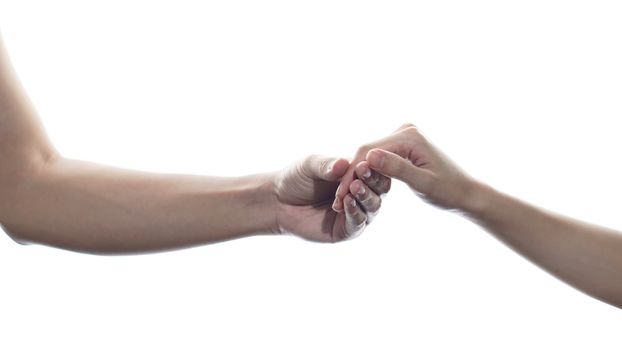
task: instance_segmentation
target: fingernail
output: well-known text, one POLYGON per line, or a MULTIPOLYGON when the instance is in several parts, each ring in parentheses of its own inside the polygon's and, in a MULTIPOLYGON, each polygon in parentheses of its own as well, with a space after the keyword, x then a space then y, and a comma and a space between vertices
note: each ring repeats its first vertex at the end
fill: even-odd
POLYGON ((351 204, 352 207, 356 207, 356 200, 352 199, 351 204))
POLYGON ((368 163, 372 166, 376 168, 381 168, 384 162, 384 157, 385 159, 384 153, 378 150, 373 150, 368 153, 367 158, 368 163))
POLYGON ((369 178, 371 175, 371 170, 367 169, 367 170, 363 175, 364 178, 369 178))
POLYGON ((332 205, 332 209, 335 211, 338 211, 336 207, 337 207, 339 200, 339 198, 335 198, 335 199, 332 205))
POLYGON ((366 194, 365 193, 365 189, 363 185, 361 183, 361 186, 359 190, 356 192, 360 195, 366 194))
POLYGON ((334 165, 336 161, 334 161, 327 167, 326 174, 329 175, 330 175, 332 171, 334 165))

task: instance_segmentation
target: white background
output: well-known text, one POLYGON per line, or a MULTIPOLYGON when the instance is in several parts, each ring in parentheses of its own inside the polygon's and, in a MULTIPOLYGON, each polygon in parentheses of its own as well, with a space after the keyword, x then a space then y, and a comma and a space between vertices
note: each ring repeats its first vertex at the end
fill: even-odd
MULTIPOLYGON (((233 176, 279 169, 310 153, 350 157, 360 144, 380 138, 407 121, 417 124, 426 135, 470 173, 504 191, 553 210, 607 226, 622 228, 622 170, 620 166, 622 101, 622 10, 618 1, 208 1, 0 1, 0 27, 18 73, 36 105, 52 140, 65 156, 141 170, 233 176)), ((90 256, 38 246, 18 246, 5 235, 0 236, 0 349, 108 349, 112 348, 255 349, 569 348, 618 349, 622 346, 622 312, 584 295, 543 272, 461 217, 426 206, 397 182, 376 222, 358 239, 335 245, 312 244, 293 237, 256 237, 169 253, 123 257, 90 256)))

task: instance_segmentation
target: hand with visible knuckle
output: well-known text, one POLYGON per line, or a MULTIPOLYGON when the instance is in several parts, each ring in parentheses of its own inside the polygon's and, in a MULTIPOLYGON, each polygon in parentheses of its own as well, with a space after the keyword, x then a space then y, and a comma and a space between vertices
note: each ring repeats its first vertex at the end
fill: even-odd
MULTIPOLYGON (((382 187, 384 183, 380 177, 386 175, 391 175, 404 181, 421 197, 432 204, 449 209, 460 209, 468 199, 469 187, 473 188, 476 182, 432 145, 424 136, 417 127, 407 122, 399 128, 395 133, 377 142, 368 143, 360 147, 358 152, 372 151, 376 148, 384 150, 384 162, 376 162, 381 168, 372 167, 372 173, 377 173, 362 181, 379 194, 385 192, 382 187)), ((388 192, 390 185, 390 181, 386 182, 388 192)))

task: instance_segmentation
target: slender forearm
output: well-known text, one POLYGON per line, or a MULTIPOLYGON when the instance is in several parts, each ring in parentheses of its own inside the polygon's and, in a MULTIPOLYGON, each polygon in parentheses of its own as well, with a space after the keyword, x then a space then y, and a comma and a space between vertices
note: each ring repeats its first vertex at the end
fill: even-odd
POLYGON ((469 204, 465 205, 464 211, 478 223, 498 238, 530 260, 564 281, 588 294, 618 307, 622 307, 622 233, 585 223, 540 209, 478 183, 469 204))
POLYGON ((371 168, 383 174, 403 180, 423 199, 442 208, 461 211, 512 248, 546 270, 575 287, 595 297, 618 307, 622 307, 622 233, 588 224, 542 210, 499 192, 472 179, 426 138, 413 125, 405 124, 390 136, 364 147, 365 159, 371 168))
POLYGON ((173 249, 236 238, 248 235, 272 232, 276 226, 274 213, 275 201, 271 175, 260 175, 232 178, 153 174, 117 169, 84 162, 59 158, 51 161, 31 176, 23 176, 18 186, 11 191, 11 204, 2 211, 1 223, 15 239, 46 244, 73 250, 101 253, 130 253, 173 249))

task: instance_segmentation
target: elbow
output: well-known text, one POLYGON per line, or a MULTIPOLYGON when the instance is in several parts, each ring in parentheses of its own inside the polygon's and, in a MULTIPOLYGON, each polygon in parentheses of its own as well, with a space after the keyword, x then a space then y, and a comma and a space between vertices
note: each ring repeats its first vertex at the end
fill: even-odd
POLYGON ((35 241, 32 236, 28 234, 26 230, 22 229, 22 223, 25 218, 24 208, 22 210, 22 201, 17 193, 11 193, 8 196, 6 191, 4 191, 0 197, 0 232, 3 232, 16 243, 23 245, 28 245, 36 242, 35 241))
POLYGON ((27 245, 36 242, 31 235, 27 234, 27 230, 22 229, 23 223, 28 221, 28 214, 30 211, 29 204, 36 195, 33 191, 34 185, 39 178, 44 175, 47 168, 61 157, 55 150, 51 149, 49 151, 43 152, 33 152, 16 160, 8 157, 3 157, 0 167, 0 231, 4 231, 12 240, 21 245, 27 245))
POLYGON ((29 245, 33 243, 33 242, 29 240, 25 237, 22 235, 17 234, 13 231, 8 228, 7 226, 0 223, 0 230, 1 230, 7 234, 8 237, 16 243, 20 245, 29 245))

